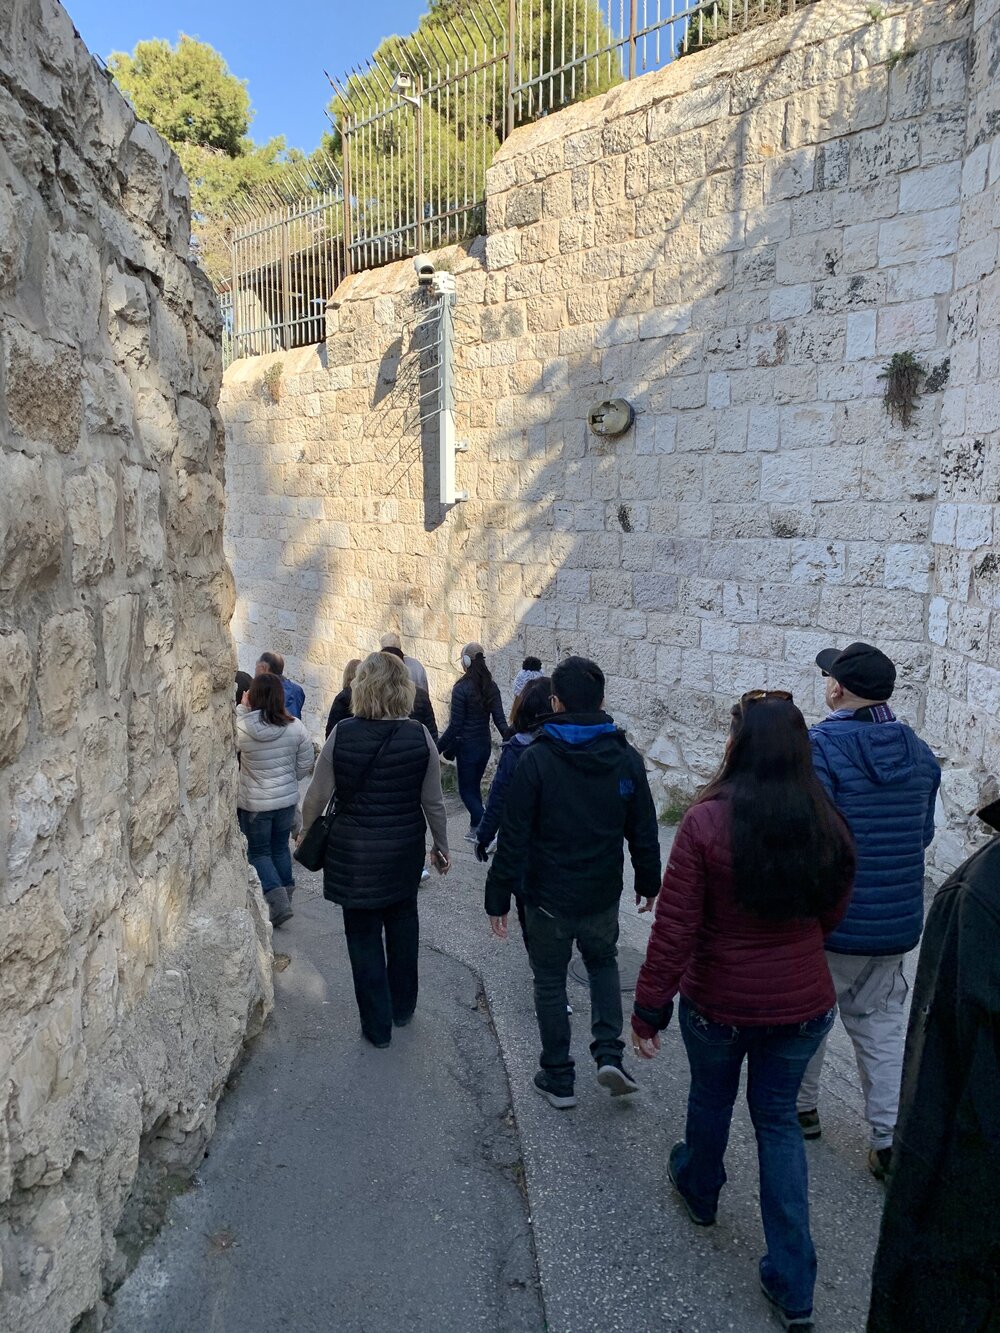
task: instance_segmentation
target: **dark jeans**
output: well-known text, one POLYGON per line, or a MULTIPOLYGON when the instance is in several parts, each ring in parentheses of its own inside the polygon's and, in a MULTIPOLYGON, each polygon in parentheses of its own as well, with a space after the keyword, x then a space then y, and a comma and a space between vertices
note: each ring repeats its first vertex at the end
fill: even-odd
POLYGON ((575 1064, 570 1054, 571 1029, 567 1008, 566 979, 575 940, 589 976, 592 1017, 591 1053, 598 1064, 606 1060, 620 1062, 624 1044, 621 1038, 623 1022, 620 982, 617 960, 618 903, 595 915, 557 916, 526 903, 527 945, 534 978, 535 1006, 542 1046, 540 1065, 556 1084, 572 1090, 575 1064))
POLYGON ((476 830, 483 817, 484 811, 481 790, 483 777, 491 755, 491 744, 487 741, 459 742, 456 747, 455 754, 459 795, 470 815, 471 829, 476 830))
POLYGON ((248 858, 257 873, 265 894, 280 886, 289 887, 294 885, 289 839, 297 807, 293 804, 286 808, 265 812, 237 811, 239 826, 248 843, 248 858))
POLYGON ((390 1041, 393 1021, 406 1020, 415 1009, 418 992, 418 958, 419 930, 417 898, 415 895, 383 908, 343 908, 345 932, 362 1028, 369 1040, 378 1043, 390 1041))
POLYGON ((785 1310, 796 1314, 811 1311, 816 1272, 816 1257, 809 1229, 808 1174, 802 1135, 797 1119, 796 1098, 807 1064, 834 1022, 835 1010, 801 1024, 765 1027, 737 1027, 713 1023, 682 998, 680 1005, 680 1026, 691 1070, 684 1152, 678 1156, 677 1183, 699 1213, 713 1217, 726 1176, 723 1162, 744 1059, 748 1060, 747 1100, 758 1146, 760 1205, 767 1250, 760 1266, 762 1279, 785 1310))

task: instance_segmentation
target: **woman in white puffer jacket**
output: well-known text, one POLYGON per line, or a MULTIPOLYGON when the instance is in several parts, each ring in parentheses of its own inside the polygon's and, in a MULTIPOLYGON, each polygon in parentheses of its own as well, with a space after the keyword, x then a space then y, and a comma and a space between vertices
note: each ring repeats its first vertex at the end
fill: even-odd
POLYGON ((237 708, 236 733, 240 762, 237 807, 240 828, 247 840, 249 859, 259 877, 273 926, 280 926, 292 916, 291 897, 294 886, 289 839, 298 802, 300 780, 310 775, 314 766, 314 747, 303 723, 286 712, 283 683, 276 675, 266 673, 256 676, 237 708))

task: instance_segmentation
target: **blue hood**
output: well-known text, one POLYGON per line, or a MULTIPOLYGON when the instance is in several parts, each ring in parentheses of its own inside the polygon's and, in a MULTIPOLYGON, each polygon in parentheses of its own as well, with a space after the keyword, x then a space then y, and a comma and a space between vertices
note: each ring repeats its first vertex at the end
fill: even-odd
POLYGON ((854 721, 850 719, 827 719, 817 727, 827 744, 838 756, 830 759, 836 766, 838 759, 859 769, 874 783, 880 785, 899 784, 909 779, 924 762, 925 746, 907 726, 898 722, 875 723, 854 721))
POLYGON ((574 746, 588 745, 598 737, 615 733, 617 728, 613 721, 591 724, 559 723, 549 722, 544 724, 543 731, 552 738, 574 746))

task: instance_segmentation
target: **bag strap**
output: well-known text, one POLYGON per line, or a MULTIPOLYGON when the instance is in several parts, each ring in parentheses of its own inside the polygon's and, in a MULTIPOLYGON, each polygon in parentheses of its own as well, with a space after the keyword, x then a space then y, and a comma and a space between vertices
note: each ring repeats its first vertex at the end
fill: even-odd
POLYGON ((335 791, 331 803, 335 803, 339 798, 340 802, 346 804, 354 801, 362 791, 378 760, 387 749, 398 730, 399 724, 398 721, 383 739, 366 766, 359 781, 352 791, 346 794, 342 791, 335 791))

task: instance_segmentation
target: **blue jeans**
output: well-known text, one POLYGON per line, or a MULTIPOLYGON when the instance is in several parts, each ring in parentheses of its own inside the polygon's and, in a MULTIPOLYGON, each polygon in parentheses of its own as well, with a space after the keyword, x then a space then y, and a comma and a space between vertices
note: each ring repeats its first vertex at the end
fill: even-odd
POLYGON ((808 1180, 805 1152, 796 1109, 796 1097, 807 1065, 834 1022, 835 1009, 798 1025, 762 1027, 736 1027, 714 1023, 681 998, 680 1024, 691 1073, 684 1152, 677 1154, 677 1185, 699 1213, 714 1217, 725 1176, 724 1159, 743 1061, 748 1060, 747 1102, 757 1138, 760 1187, 760 1202, 767 1252, 760 1265, 762 1279, 784 1310, 797 1314, 811 1311, 816 1273, 816 1257, 809 1229, 808 1180))
POLYGON ((459 795, 469 813, 472 829, 476 830, 483 818, 484 808, 481 792, 483 776, 491 755, 491 746, 489 740, 484 741, 458 742, 455 752, 459 795))
POLYGON ((258 875, 263 891, 267 893, 281 886, 288 888, 294 886, 289 838, 294 821, 296 806, 292 805, 281 809, 263 812, 237 811, 240 828, 248 843, 248 858, 258 875))

